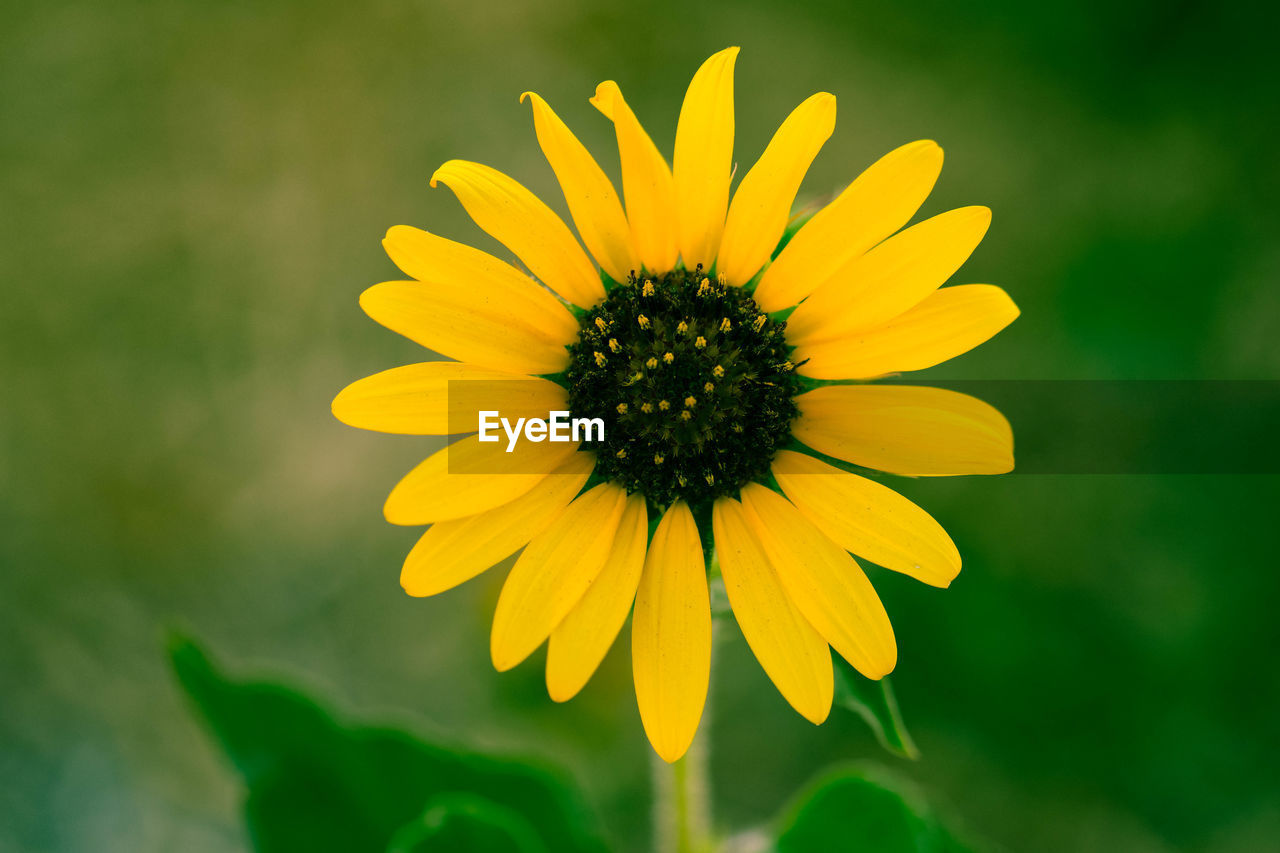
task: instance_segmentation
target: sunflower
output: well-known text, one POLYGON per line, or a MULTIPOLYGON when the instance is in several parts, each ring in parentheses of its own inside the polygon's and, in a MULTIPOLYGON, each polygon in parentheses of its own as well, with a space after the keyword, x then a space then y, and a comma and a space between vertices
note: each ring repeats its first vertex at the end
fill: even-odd
POLYGON ((827 718, 833 697, 832 649, 868 678, 882 678, 896 666, 896 642, 885 608, 853 555, 944 588, 962 567, 954 542, 928 513, 859 471, 926 476, 1002 473, 1013 469, 1011 429, 999 412, 977 399, 945 389, 867 383, 868 379, 937 365, 986 341, 1019 315, 1005 291, 985 283, 940 287, 963 264, 987 231, 991 211, 977 206, 948 211, 905 228, 936 182, 944 155, 933 141, 915 141, 885 155, 806 222, 792 221, 791 209, 803 176, 834 128, 837 100, 825 92, 806 99, 788 116, 732 195, 735 47, 714 54, 696 71, 682 105, 671 167, 611 80, 600 84, 590 103, 614 124, 625 205, 603 170, 543 98, 526 92, 539 144, 557 178, 581 243, 557 214, 513 178, 473 161, 449 160, 430 179, 451 189, 472 219, 518 258, 528 272, 478 250, 408 226, 392 227, 383 246, 409 280, 378 284, 363 293, 360 305, 375 321, 450 359, 395 368, 353 383, 333 400, 333 413, 347 425, 393 433, 448 435, 476 431, 475 407, 453 405, 467 387, 486 388, 506 416, 563 411, 605 422, 604 439, 576 443, 524 442, 511 450, 463 437, 420 463, 390 492, 384 515, 395 525, 430 525, 406 558, 401 583, 411 596, 437 595, 520 551, 500 593, 492 626, 491 655, 499 672, 515 667, 546 641, 546 682, 551 699, 565 702, 583 688, 631 614, 632 673, 644 730, 657 753, 668 762, 683 756, 697 729, 708 691, 712 638, 708 575, 720 574, 736 620, 760 664, 787 702, 815 725, 827 718))

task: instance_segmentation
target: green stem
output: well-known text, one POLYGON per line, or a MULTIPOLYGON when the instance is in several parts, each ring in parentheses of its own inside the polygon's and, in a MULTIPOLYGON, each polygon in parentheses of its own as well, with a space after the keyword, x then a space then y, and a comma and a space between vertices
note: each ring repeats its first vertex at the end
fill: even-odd
MULTIPOLYGON (((706 739, 701 736, 695 738, 686 755, 670 765, 655 754, 652 758, 654 785, 655 850, 659 853, 709 853, 713 848, 710 829, 706 739)), ((706 725, 707 719, 705 713, 702 725, 706 725)))

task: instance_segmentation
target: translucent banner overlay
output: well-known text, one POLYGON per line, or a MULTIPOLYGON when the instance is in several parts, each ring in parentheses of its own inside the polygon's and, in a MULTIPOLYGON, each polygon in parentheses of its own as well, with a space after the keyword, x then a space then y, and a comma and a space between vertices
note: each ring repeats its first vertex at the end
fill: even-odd
MULTIPOLYGON (((1280 380, 979 380, 923 381, 885 380, 877 385, 918 385, 945 388, 979 398, 1000 410, 1013 426, 1017 474, 1128 475, 1228 474, 1233 475, 1280 474, 1280 380)), ((553 421, 553 411, 568 411, 563 391, 544 380, 453 380, 448 383, 448 414, 450 431, 469 434, 450 447, 449 473, 546 474, 561 468, 576 444, 534 440, 543 430, 528 420, 553 421), (481 412, 488 412, 490 442, 478 442, 481 412)), ((560 433, 571 434, 571 414, 564 415, 560 433)), ((610 417, 602 423, 607 435, 618 426, 610 417)), ((588 434, 583 423, 578 437, 588 434)))

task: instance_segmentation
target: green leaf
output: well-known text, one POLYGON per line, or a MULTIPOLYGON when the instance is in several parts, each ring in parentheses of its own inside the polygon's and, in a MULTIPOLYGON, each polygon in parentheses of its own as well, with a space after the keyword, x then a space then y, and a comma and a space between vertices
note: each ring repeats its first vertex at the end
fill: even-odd
POLYGON ((827 773, 799 795, 778 823, 775 846, 776 853, 868 853, 972 853, 973 848, 962 842, 944 825, 916 788, 908 781, 882 768, 871 766, 850 766, 827 773))
POLYGON ((464 794, 446 794, 434 798, 422 815, 397 831, 387 849, 387 853, 453 853, 457 851, 483 851, 487 853, 548 853, 548 849, 528 822, 517 813, 482 798, 464 794))
MULTIPOLYGON (((501 810, 520 818, 548 850, 596 853, 604 850, 583 803, 562 774, 540 766, 430 743, 399 729, 342 724, 302 693, 278 684, 229 679, 193 641, 177 636, 169 644, 176 675, 247 785, 246 818, 255 849, 261 853, 293 853, 300 850, 382 853, 401 828, 422 815, 425 806, 442 795, 464 794, 488 803, 487 823, 511 828, 511 822, 492 817, 501 810)), ((470 810, 453 807, 446 825, 465 823, 478 833, 481 820, 474 802, 470 810)))
POLYGON ((901 757, 912 759, 918 758, 920 753, 905 727, 888 677, 875 681, 863 677, 839 656, 832 656, 835 667, 835 704, 860 715, 871 729, 879 742, 885 749, 901 757))

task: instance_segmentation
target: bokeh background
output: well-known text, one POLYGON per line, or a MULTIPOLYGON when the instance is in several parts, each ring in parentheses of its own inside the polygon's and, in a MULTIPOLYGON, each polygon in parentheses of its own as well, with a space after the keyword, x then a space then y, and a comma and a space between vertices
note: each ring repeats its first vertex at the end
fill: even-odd
MULTIPOLYGON (((162 655, 162 627, 182 624, 234 662, 293 674, 363 720, 406 720, 443 738, 567 763, 622 851, 646 849, 649 754, 634 707, 625 640, 581 697, 562 707, 546 699, 537 662, 500 676, 489 666, 486 634, 503 569, 435 599, 410 600, 398 588, 399 563, 417 534, 384 524, 379 506, 393 481, 433 447, 428 440, 357 433, 329 417, 329 399, 348 381, 422 355, 360 314, 357 293, 396 274, 377 244, 387 226, 406 222, 493 249, 447 191, 426 187, 435 166, 458 156, 504 169, 564 209, 518 94, 539 90, 616 175, 612 130, 586 102, 600 79, 615 78, 668 155, 684 85, 703 57, 731 43, 739 45, 736 157, 749 166, 789 108, 817 89, 839 96, 839 123, 801 192, 815 198, 840 188, 884 151, 917 137, 939 139, 948 164, 922 215, 976 202, 995 209, 993 229, 956 281, 999 282, 1019 301, 1024 317, 992 342, 933 373, 961 378, 1276 378, 1280 371, 1276 66, 1265 4, 1112 0, 985 3, 697 2, 362 3, 8 0, 0 43, 0 851, 243 851, 239 782, 189 712, 162 655)), ((895 482, 949 527, 967 563, 947 592, 872 569, 899 633, 898 699, 924 758, 897 764, 978 835, 1007 850, 1260 851, 1280 844, 1275 522, 1280 486, 1274 476, 1017 476, 895 482)), ((729 622, 723 629, 710 715, 717 821, 736 828, 767 820, 794 790, 831 761, 881 755, 862 722, 846 713, 815 729, 785 707, 729 622)))

